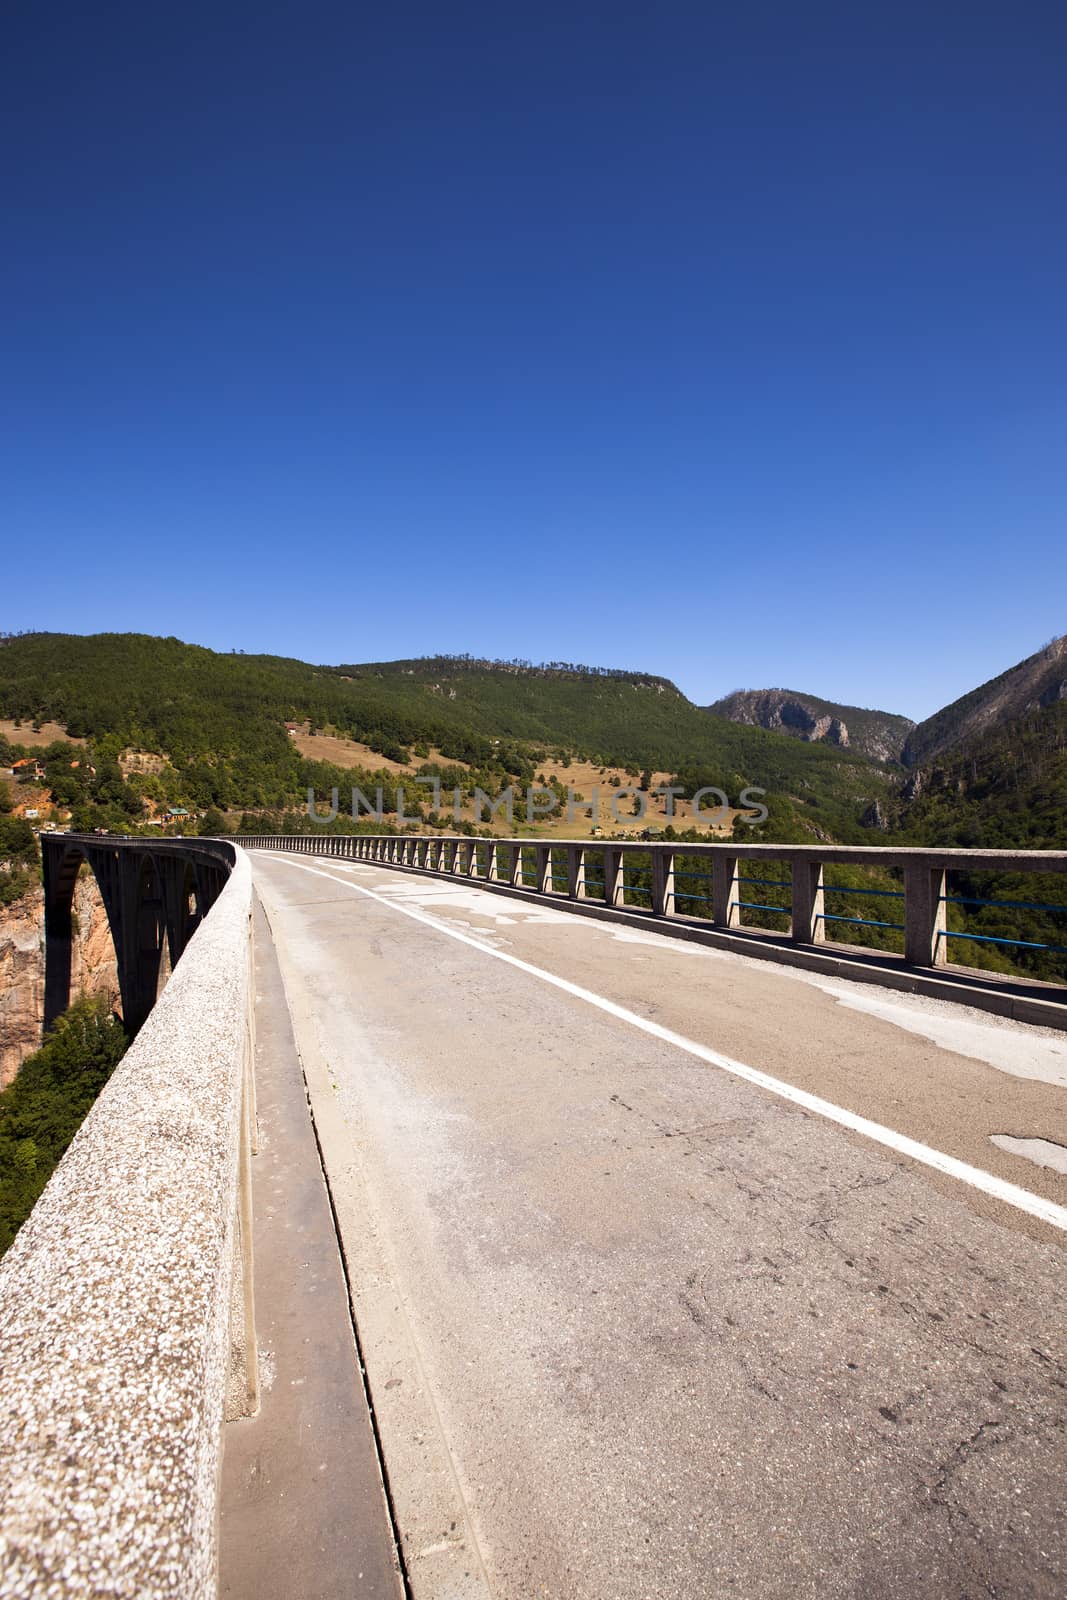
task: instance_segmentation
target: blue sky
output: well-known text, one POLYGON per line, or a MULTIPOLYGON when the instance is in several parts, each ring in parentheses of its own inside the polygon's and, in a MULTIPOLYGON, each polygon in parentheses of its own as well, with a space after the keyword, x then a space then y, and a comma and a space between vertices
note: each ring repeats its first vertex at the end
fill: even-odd
POLYGON ((784 685, 921 717, 1067 629, 1066 13, 1048 5, 470 5, 232 4, 45 6, 17 2, 4 8, 0 108, 5 161, 0 404, 1 628, 155 631, 209 644, 334 662, 452 651, 634 666, 670 675, 699 702, 740 686, 784 685))

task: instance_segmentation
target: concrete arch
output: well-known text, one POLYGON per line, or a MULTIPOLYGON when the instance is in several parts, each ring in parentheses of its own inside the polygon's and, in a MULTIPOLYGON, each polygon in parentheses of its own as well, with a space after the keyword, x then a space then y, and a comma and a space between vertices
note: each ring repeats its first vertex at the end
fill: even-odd
POLYGON ((73 949, 73 904, 78 875, 83 865, 90 866, 104 905, 120 972, 121 920, 120 873, 116 853, 94 850, 92 860, 85 843, 72 836, 64 839, 62 846, 43 845, 44 873, 45 977, 44 1029, 46 1033, 70 1003, 71 973, 73 949))
POLYGON ((234 859, 234 849, 220 841, 196 840, 150 841, 105 839, 88 835, 52 835, 42 838, 45 896, 46 973, 45 978, 45 1024, 46 1030, 70 1003, 73 894, 79 868, 85 862, 94 874, 103 899, 116 953, 123 1020, 129 1034, 136 1034, 157 999, 160 989, 227 881, 234 859))

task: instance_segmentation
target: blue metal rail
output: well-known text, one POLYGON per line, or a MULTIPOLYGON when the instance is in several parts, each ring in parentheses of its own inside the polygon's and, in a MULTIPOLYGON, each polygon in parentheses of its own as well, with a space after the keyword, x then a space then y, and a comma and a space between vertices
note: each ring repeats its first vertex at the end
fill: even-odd
POLYGON ((952 896, 947 895, 939 897, 944 903, 967 905, 1001 906, 1063 914, 1067 914, 1067 906, 1018 901, 1007 899, 987 899, 978 897, 952 896))
POLYGON ((834 886, 823 884, 823 894, 853 894, 861 897, 870 896, 904 898, 904 891, 892 891, 877 889, 860 889, 843 886, 834 886))
POLYGON ((948 939, 961 939, 973 942, 980 942, 1046 951, 1054 953, 1067 954, 1067 948, 1056 945, 987 935, 972 934, 960 931, 940 930, 937 937, 948 939))
POLYGON ((850 916, 833 914, 818 914, 815 920, 820 921, 843 922, 865 926, 903 931, 905 925, 895 923, 850 916))

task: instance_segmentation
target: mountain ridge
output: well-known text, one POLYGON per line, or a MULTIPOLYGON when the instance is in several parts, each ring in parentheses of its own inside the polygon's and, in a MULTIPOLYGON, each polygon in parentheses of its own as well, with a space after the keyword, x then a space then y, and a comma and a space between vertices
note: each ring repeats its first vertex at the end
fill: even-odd
POLYGON ((363 781, 330 762, 330 745, 304 755, 289 735, 294 724, 360 744, 362 771, 374 781, 386 770, 375 761, 418 767, 453 762, 484 787, 532 781, 547 757, 563 764, 572 756, 631 775, 669 772, 691 792, 706 783, 735 794, 748 785, 765 789, 773 804, 763 840, 862 842, 874 833, 918 843, 959 830, 978 843, 1049 843, 1062 837, 1057 817, 1065 792, 1060 748, 1067 704, 1067 637, 1060 638, 916 726, 904 717, 785 689, 736 691, 707 707, 697 706, 667 677, 626 669, 441 655, 384 662, 314 665, 288 657, 223 653, 145 634, 74 635, 34 633, 0 639, 0 717, 10 719, 0 756, 24 756, 14 723, 61 724, 69 738, 90 742, 95 758, 66 746, 51 758, 55 791, 104 827, 136 820, 144 794, 157 805, 298 812, 308 788, 363 781), (154 779, 118 770, 125 746, 163 757, 154 779), (1025 772, 1028 816, 1019 814, 1025 772))
POLYGON ((902 748, 901 758, 906 767, 917 767, 957 749, 987 731, 1067 699, 1067 633, 1050 640, 1042 649, 955 700, 913 727, 902 748))

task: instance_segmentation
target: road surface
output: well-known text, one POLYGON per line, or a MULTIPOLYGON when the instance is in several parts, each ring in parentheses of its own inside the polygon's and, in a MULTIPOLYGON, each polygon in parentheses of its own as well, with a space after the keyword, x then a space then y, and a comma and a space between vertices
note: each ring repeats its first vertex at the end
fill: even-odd
POLYGON ((336 1214, 408 1581, 416 1597, 582 1600, 794 1600, 798 1597, 1058 1597, 1067 1593, 1065 1267, 1067 1175, 993 1142, 995 1137, 1067 1142, 1067 1038, 954 1007, 798 972, 390 868, 252 853, 256 884, 272 930, 336 1214))

